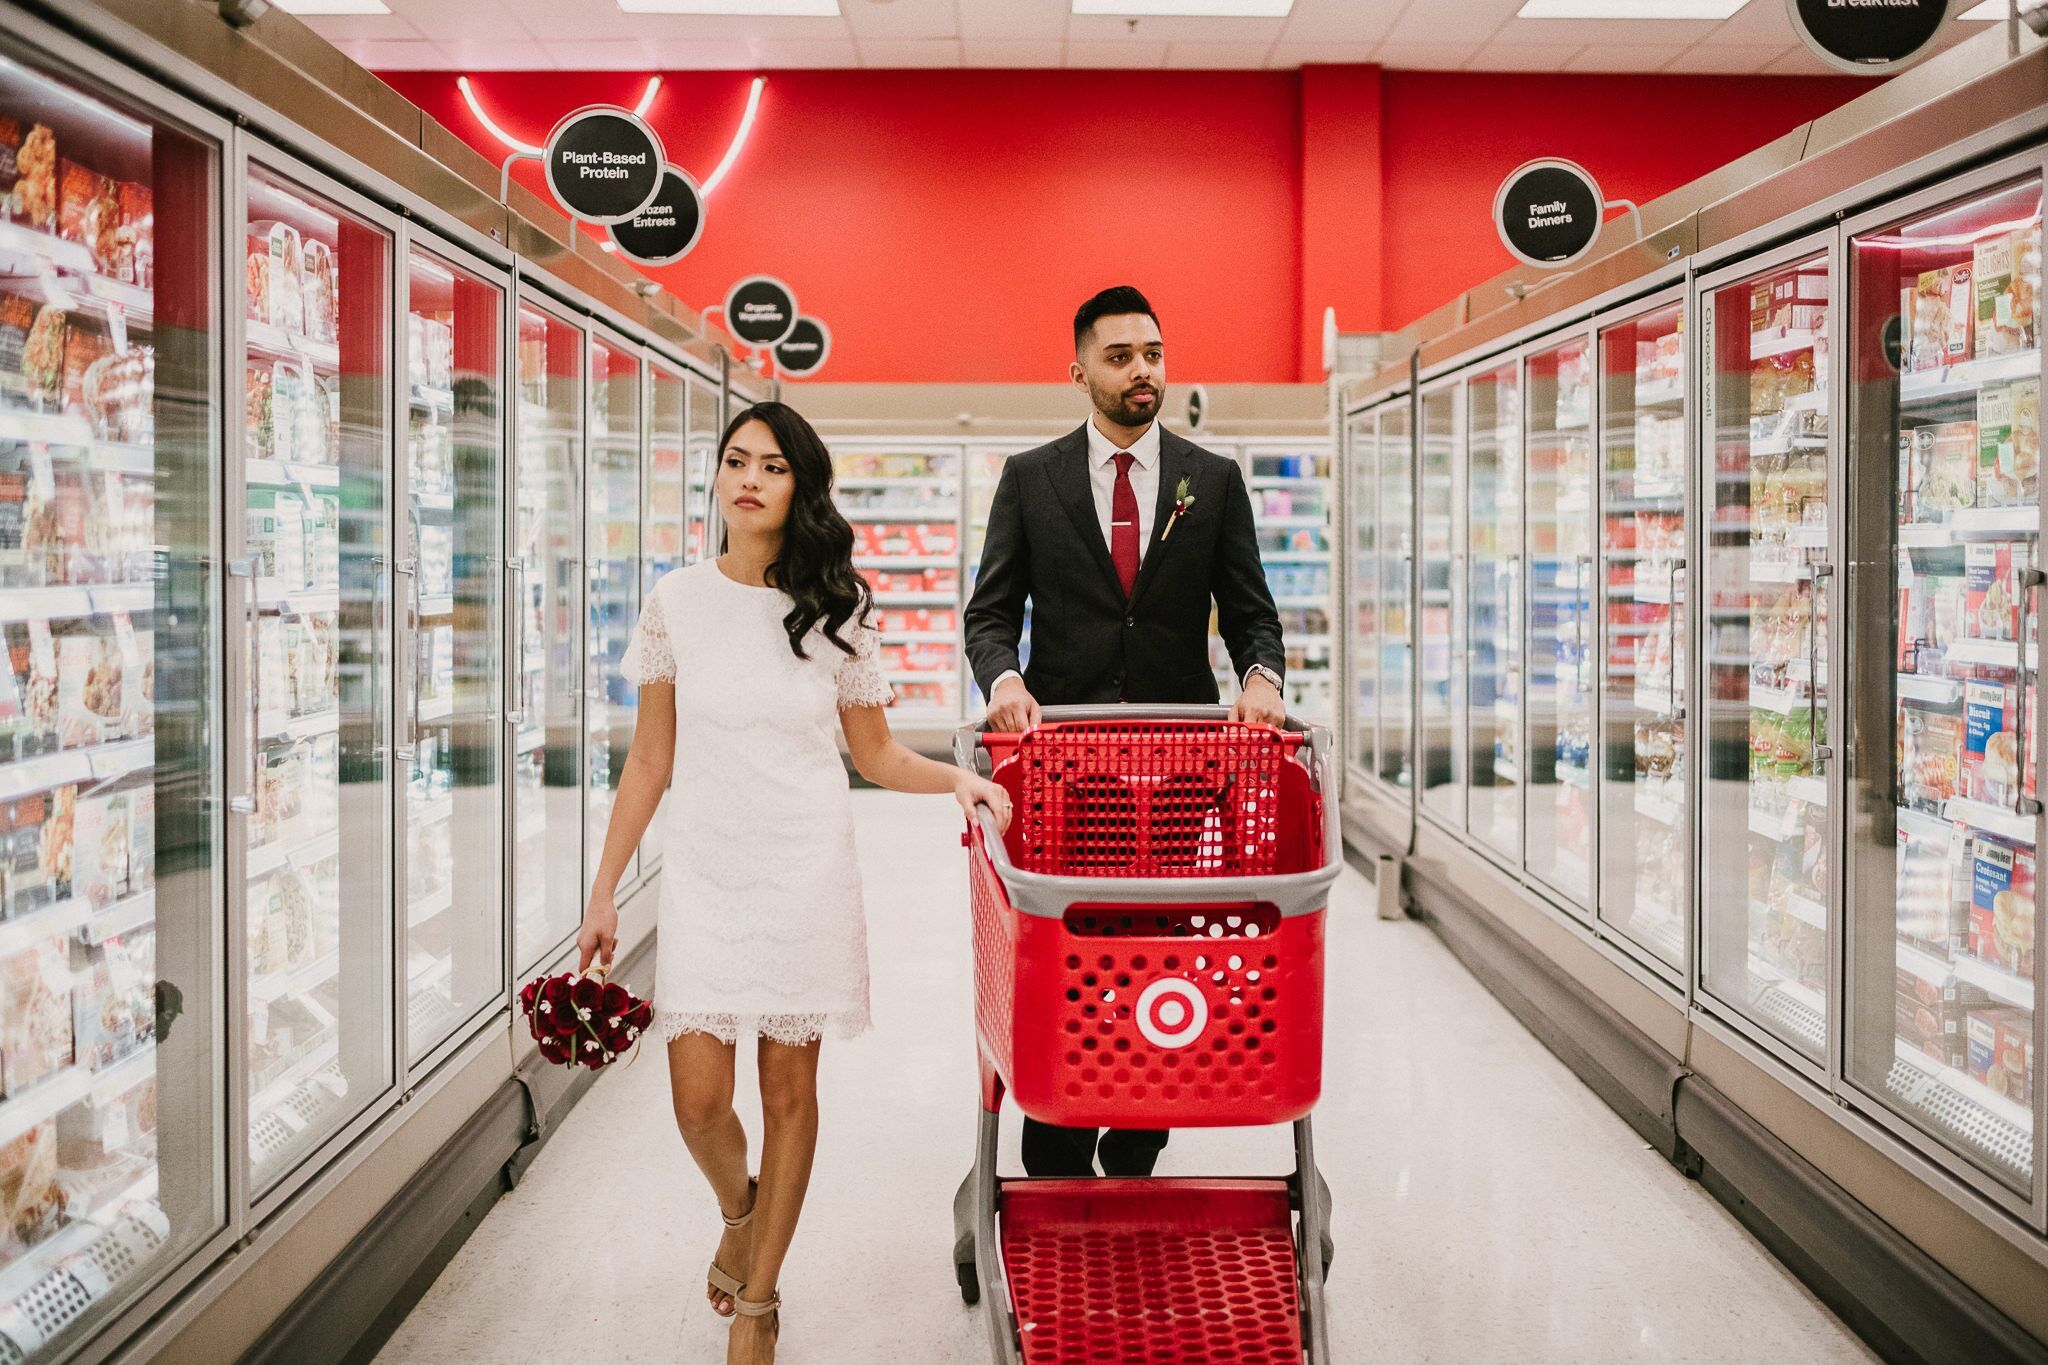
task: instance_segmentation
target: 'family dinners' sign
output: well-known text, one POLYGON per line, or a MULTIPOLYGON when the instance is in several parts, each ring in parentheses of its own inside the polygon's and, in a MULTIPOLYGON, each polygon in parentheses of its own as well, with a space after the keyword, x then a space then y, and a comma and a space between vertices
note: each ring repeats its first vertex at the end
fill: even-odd
POLYGON ((1590 249, 1599 233, 1604 202, 1600 188, 1589 172, 1575 163, 1554 157, 1526 162, 1511 172, 1495 195, 1494 220, 1502 241, 1509 251, 1524 263, 1546 268, 1559 268, 1578 259, 1590 249))

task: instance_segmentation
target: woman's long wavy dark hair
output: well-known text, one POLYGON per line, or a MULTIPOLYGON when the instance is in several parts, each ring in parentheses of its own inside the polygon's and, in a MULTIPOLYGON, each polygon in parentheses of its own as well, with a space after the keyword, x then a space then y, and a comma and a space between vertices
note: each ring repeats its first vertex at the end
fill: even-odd
POLYGON ((867 583, 853 570, 852 555, 854 533, 832 498, 833 465, 828 450, 810 423, 792 408, 779 402, 760 402, 737 413, 725 428, 716 453, 722 469, 725 450, 740 427, 755 420, 769 427, 795 480, 780 553, 766 571, 767 582, 788 594, 795 604, 782 620, 794 655, 805 660, 804 637, 822 622, 824 637, 851 657, 856 648, 838 633, 847 622, 864 623, 871 602, 867 583))

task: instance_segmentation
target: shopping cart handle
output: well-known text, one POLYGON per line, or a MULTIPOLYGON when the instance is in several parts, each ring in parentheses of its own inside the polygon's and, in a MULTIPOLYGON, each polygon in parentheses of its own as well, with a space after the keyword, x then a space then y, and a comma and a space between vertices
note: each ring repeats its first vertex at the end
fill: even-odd
MULTIPOLYGON (((1231 718, 1232 707, 1218 704, 1115 703, 1099 705, 1061 705, 1041 708, 1041 723, 1052 722, 1100 720, 1172 720, 1225 722, 1231 718)), ((987 730, 986 719, 960 727, 954 737, 955 765, 981 773, 976 758, 985 742, 1013 745, 1027 732, 987 730)), ((1326 755, 1333 738, 1329 727, 1317 725, 1290 714, 1279 728, 1285 732, 1304 734, 1311 750, 1319 760, 1326 755)))

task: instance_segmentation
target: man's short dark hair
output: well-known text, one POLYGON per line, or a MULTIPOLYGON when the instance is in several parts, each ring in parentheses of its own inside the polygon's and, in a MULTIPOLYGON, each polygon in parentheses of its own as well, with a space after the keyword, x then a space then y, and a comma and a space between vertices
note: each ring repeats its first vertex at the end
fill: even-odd
POLYGON ((1077 354, 1081 351, 1089 334, 1100 319, 1107 316, 1142 314, 1151 318, 1157 327, 1158 317, 1145 297, 1137 288, 1125 285, 1108 288, 1096 294, 1081 305, 1074 318, 1074 341, 1077 354))

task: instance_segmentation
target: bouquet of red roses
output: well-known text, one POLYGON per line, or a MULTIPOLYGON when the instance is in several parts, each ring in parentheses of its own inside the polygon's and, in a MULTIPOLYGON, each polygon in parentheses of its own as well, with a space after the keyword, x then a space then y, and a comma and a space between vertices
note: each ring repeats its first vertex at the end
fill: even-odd
POLYGON ((538 978, 521 989, 520 1002, 543 1057, 554 1063, 599 1069, 633 1047, 636 1040, 652 1021, 652 1004, 636 997, 623 986, 606 980, 606 968, 594 964, 588 971, 538 978))

